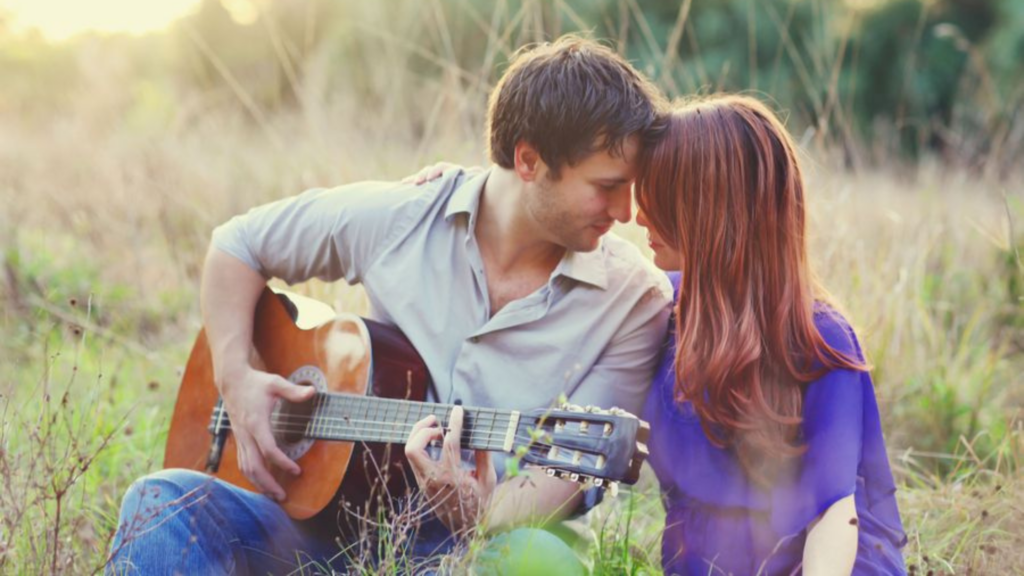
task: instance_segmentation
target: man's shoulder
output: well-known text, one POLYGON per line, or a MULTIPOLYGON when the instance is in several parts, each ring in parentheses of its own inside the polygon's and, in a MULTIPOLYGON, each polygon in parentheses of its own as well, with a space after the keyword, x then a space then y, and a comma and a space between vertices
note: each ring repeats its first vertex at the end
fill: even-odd
POLYGON ((319 189, 322 194, 346 203, 354 202, 382 208, 392 207, 396 208, 412 205, 426 205, 445 200, 466 178, 465 170, 452 169, 447 171, 438 178, 427 183, 417 184, 399 181, 367 180, 343 184, 328 188, 319 189))
POLYGON ((671 300, 673 293, 672 286, 665 272, 656 267, 652 261, 642 253, 637 245, 614 233, 610 233, 604 236, 601 246, 608 272, 609 287, 618 284, 621 289, 636 290, 658 296, 666 300, 671 300))

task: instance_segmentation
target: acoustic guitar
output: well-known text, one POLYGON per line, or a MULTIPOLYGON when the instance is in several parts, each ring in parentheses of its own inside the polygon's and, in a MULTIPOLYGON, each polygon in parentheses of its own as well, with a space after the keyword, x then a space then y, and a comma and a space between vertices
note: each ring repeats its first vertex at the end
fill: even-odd
MULTIPOLYGON (((303 403, 279 402, 270 419, 278 446, 303 468, 298 478, 271 466, 271 471, 286 493, 283 508, 293 519, 309 519, 332 504, 365 510, 386 496, 404 495, 414 484, 402 446, 416 422, 433 413, 446 428, 453 405, 424 402, 430 379, 426 366, 411 344, 396 328, 348 314, 337 314, 325 304, 293 294, 278 293, 266 288, 259 301, 254 316, 253 361, 260 368, 318 390, 312 399, 303 403)), ((542 467, 551 475, 597 486, 635 483, 647 451, 648 424, 623 411, 565 405, 523 413, 513 410, 465 407, 462 447, 518 455, 523 462, 542 467)), ((199 470, 247 490, 258 491, 239 470, 230 421, 214 383, 214 371, 205 333, 200 331, 191 353, 178 394, 166 448, 164 467, 199 470)))

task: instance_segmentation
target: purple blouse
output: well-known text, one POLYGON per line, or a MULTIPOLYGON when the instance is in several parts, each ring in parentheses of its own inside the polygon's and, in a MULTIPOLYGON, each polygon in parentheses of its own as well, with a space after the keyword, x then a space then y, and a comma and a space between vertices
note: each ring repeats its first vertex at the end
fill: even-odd
MULTIPOLYGON (((858 552, 853 574, 906 574, 900 549, 906 542, 895 499, 895 487, 886 453, 873 386, 868 373, 836 369, 808 385, 804 395, 802 437, 808 448, 791 472, 781 476, 772 487, 761 487, 746 478, 733 452, 710 444, 690 403, 674 401, 674 339, 671 335, 642 414, 651 427, 649 460, 659 480, 667 514, 662 547, 662 560, 666 575, 764 574, 769 575, 799 573, 808 524, 841 498, 854 494, 858 520, 858 552)), ((838 351, 864 359, 856 338, 848 323, 832 309, 821 305, 815 312, 815 324, 825 340, 838 351)), ((669 274, 678 292, 679 274, 669 274)))

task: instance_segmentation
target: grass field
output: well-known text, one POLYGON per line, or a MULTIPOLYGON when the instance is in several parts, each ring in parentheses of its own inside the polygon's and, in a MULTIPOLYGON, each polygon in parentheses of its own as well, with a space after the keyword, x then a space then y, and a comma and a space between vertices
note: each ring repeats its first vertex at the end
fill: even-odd
MULTIPOLYGON (((87 573, 102 570, 122 494, 134 478, 158 469, 180 374, 198 326, 199 269, 212 227, 251 206, 317 185, 401 177, 438 158, 469 164, 483 164, 480 93, 431 84, 425 98, 385 100, 370 114, 351 99, 310 94, 299 106, 253 119, 250 108, 197 98, 177 107, 153 98, 122 98, 117 85, 127 79, 116 61, 104 63, 64 110, 49 115, 0 114, 0 249, 3 261, 0 307, 0 574, 87 573)), ((812 209, 812 254, 822 278, 854 322, 871 360, 909 545, 904 555, 916 574, 1011 574, 1024 572, 1024 482, 1021 478, 1024 392, 1024 174, 1016 171, 997 179, 988 172, 954 168, 932 157, 911 166, 894 160, 869 163, 849 172, 829 149, 808 144, 805 158, 812 209)), ((595 574, 659 573, 657 489, 649 475, 640 486, 599 509, 579 529, 591 532, 598 543, 585 554, 595 574)), ((364 304, 358 289, 313 283, 296 288, 342 308, 359 311, 364 304)), ((616 231, 644 246, 639 229, 629 224, 616 231)), ((390 79, 404 87, 422 79, 390 79)))

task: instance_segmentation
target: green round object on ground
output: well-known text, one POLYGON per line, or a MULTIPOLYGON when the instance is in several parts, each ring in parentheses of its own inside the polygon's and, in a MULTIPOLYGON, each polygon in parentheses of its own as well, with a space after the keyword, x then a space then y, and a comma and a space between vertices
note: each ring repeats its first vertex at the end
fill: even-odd
POLYGON ((519 528, 499 535, 491 539, 480 553, 474 565, 474 573, 480 576, 584 576, 587 572, 575 552, 562 540, 550 532, 533 528, 519 528))

